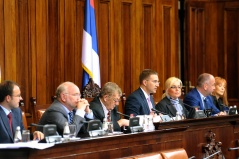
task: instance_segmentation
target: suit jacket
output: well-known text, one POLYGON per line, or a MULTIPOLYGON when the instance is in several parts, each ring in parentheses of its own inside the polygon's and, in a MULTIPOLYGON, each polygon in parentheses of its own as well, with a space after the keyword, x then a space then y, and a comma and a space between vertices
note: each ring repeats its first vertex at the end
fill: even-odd
MULTIPOLYGON (((47 109, 42 116, 39 122, 39 125, 54 124, 57 126, 57 131, 60 135, 64 135, 63 134, 64 127, 66 122, 68 122, 68 115, 64 108, 63 108, 61 103, 57 100, 55 99, 54 101, 48 109, 47 107, 47 109)), ((85 118, 83 118, 77 115, 74 115, 73 119, 73 123, 71 123, 76 125, 76 132, 78 135, 79 137, 79 133, 81 129, 84 124, 85 118)), ((43 132, 43 129, 41 127, 37 127, 37 131, 38 130, 43 132)), ((83 128, 82 131, 84 130, 83 128)))
MULTIPOLYGON (((170 115, 174 117, 176 116, 177 109, 176 111, 176 109, 170 101, 171 100, 166 97, 168 96, 166 96, 159 102, 158 102, 156 106, 154 107, 158 110, 165 113, 170 115)), ((183 103, 182 100, 179 99, 179 103, 182 107, 183 108, 182 112, 185 117, 188 118, 189 113, 187 109, 185 108, 183 103)))
POLYGON ((214 105, 221 111, 228 110, 229 110, 229 108, 224 106, 222 105, 224 105, 223 102, 222 98, 220 98, 217 100, 216 96, 211 95, 211 96, 213 100, 214 105))
MULTIPOLYGON (((149 108, 147 100, 141 88, 139 88, 136 90, 131 94, 129 96, 126 101, 125 106, 125 114, 129 115, 132 114, 135 116, 140 115, 149 115, 151 111, 149 108)), ((153 108, 155 108, 154 100, 153 100, 152 96, 150 97, 153 108)))
MULTIPOLYGON (((200 110, 204 110, 204 108, 201 97, 199 93, 195 87, 194 89, 193 89, 186 95, 184 99, 184 103, 185 103, 191 106, 200 106, 200 110)), ((208 96, 206 97, 208 101, 207 103, 208 107, 207 109, 212 109, 212 115, 216 114, 220 112, 213 103, 211 96, 208 96)))
POLYGON ((12 131, 10 129, 9 120, 3 109, 0 106, 0 143, 14 143, 14 136, 16 129, 17 126, 20 126, 21 132, 24 128, 24 126, 22 120, 22 113, 20 108, 16 108, 11 110, 12 112, 12 124, 13 134, 12 131))
MULTIPOLYGON (((100 97, 95 97, 90 103, 90 108, 93 112, 94 116, 94 118, 100 120, 103 124, 103 121, 105 117, 104 111, 100 101, 99 98, 100 97)), ((120 116, 117 112, 117 107, 115 107, 111 112, 111 119, 113 123, 114 131, 121 131, 121 129, 117 121, 120 120, 120 116)))

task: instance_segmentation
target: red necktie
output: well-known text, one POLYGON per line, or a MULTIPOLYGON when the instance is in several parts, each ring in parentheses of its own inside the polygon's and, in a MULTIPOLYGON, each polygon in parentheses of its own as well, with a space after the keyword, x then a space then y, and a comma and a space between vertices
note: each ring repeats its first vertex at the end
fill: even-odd
POLYGON ((9 119, 9 123, 11 131, 12 131, 12 113, 10 112, 7 116, 9 119))

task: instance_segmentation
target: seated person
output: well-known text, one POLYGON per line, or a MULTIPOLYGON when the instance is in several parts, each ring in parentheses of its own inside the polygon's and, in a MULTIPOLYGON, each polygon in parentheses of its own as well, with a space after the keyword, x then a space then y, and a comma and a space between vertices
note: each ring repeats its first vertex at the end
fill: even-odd
POLYGON ((174 117, 176 116, 176 112, 178 112, 180 116, 181 116, 184 118, 188 118, 188 114, 189 114, 188 110, 185 108, 183 103, 181 99, 178 98, 181 96, 182 83, 181 80, 175 77, 171 77, 167 79, 165 83, 165 94, 163 95, 164 97, 160 102, 159 101, 155 107, 155 108, 161 112, 165 113, 166 115, 169 114, 169 116, 174 117))
MULTIPOLYGON (((89 108, 89 104, 87 100, 85 99, 81 99, 81 95, 80 90, 74 83, 70 82, 65 82, 61 84, 57 87, 56 94, 56 98, 49 108, 46 109, 39 122, 39 125, 54 124, 57 126, 57 131, 59 135, 63 135, 63 132, 66 121, 67 123, 76 125, 76 130, 77 136, 80 136, 80 132, 82 132, 82 134, 86 133, 85 130, 86 130, 83 126, 85 120, 85 116, 90 119, 93 119, 93 114, 91 110, 89 108), (82 126, 83 128, 81 131, 82 126)), ((42 130, 42 128, 38 126, 37 130, 42 130)))
POLYGON ((103 123, 104 118, 109 119, 110 117, 113 124, 114 130, 115 131, 121 131, 121 127, 124 126, 129 126, 129 120, 125 119, 120 119, 120 115, 116 112, 118 111, 116 105, 118 105, 120 101, 120 98, 122 94, 122 92, 119 86, 116 84, 112 82, 107 82, 103 87, 100 93, 99 97, 95 97, 90 103, 90 108, 93 112, 94 116, 94 118, 99 120, 103 123))
MULTIPOLYGON (((21 131, 25 129, 24 128, 22 118, 22 112, 20 108, 19 109, 19 104, 20 100, 22 100, 20 88, 19 88, 18 84, 12 81, 5 81, 0 84, 0 131, 0 143, 14 143, 14 135, 16 131, 16 127, 19 126, 21 131)), ((41 132, 37 131, 36 130, 33 134, 33 140, 41 140, 45 137, 44 136, 41 132)))
POLYGON ((125 106, 125 114, 129 115, 129 117, 132 113, 134 116, 141 115, 152 115, 155 113, 150 109, 155 108, 155 106, 154 101, 152 96, 150 95, 157 92, 156 91, 159 86, 160 81, 159 83, 158 73, 154 71, 149 69, 146 69, 142 71, 139 77, 140 87, 131 94, 129 96, 126 101, 125 106))
POLYGON ((184 103, 185 103, 191 106, 199 106, 199 109, 202 110, 208 109, 212 109, 212 115, 225 115, 225 113, 224 112, 220 112, 217 108, 213 103, 211 96, 210 96, 213 91, 215 88, 215 80, 213 75, 206 73, 204 73, 200 75, 197 80, 197 84, 196 88, 192 89, 188 94, 187 93, 184 99, 184 103))
POLYGON ((227 93, 227 84, 226 80, 220 77, 215 77, 215 89, 212 93, 213 102, 216 107, 221 111, 227 110, 230 109, 226 106, 228 106, 227 93))

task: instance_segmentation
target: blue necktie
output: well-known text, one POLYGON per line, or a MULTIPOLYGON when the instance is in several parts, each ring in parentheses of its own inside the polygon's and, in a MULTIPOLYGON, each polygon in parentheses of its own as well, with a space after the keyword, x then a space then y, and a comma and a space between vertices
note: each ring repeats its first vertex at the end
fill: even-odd
POLYGON ((208 101, 206 97, 205 97, 203 101, 204 101, 204 109, 208 109, 208 104, 207 103, 208 101))
POLYGON ((73 122, 73 111, 72 111, 68 113, 69 115, 69 124, 72 124, 73 122))

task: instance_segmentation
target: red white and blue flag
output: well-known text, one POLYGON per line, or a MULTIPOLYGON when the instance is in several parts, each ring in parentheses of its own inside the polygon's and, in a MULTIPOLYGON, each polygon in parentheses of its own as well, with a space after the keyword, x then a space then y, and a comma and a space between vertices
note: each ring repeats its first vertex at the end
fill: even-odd
POLYGON ((91 78, 92 78, 97 85, 101 86, 100 73, 99 55, 98 50, 97 34, 96 29, 96 23, 94 5, 94 0, 86 0, 85 7, 85 15, 83 33, 82 53, 82 58, 83 76, 82 87, 84 87, 88 82, 90 77, 91 78))

